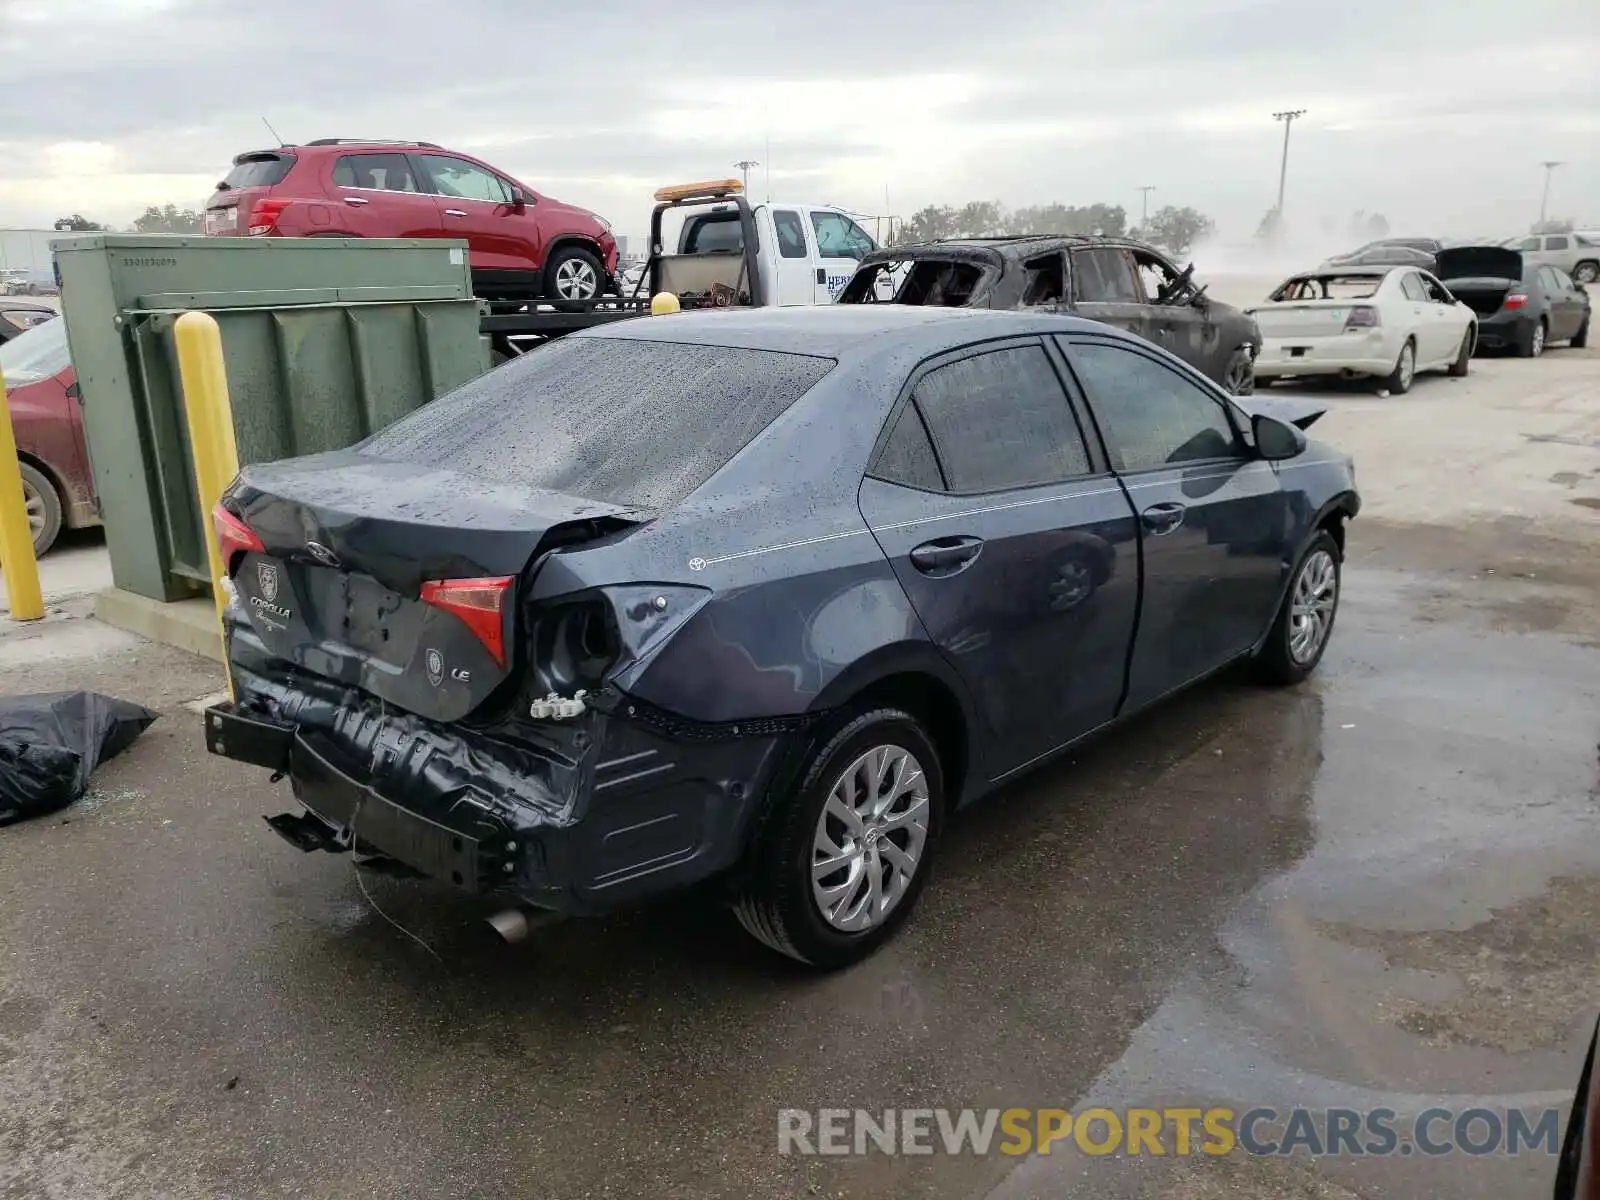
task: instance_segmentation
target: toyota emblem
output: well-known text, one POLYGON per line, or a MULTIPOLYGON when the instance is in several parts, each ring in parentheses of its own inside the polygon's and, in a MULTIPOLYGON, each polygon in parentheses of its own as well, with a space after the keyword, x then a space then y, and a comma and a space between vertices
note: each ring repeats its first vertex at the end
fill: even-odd
POLYGON ((279 591, 279 572, 276 564, 262 562, 257 564, 257 572, 259 585, 262 596, 268 602, 275 602, 279 591))

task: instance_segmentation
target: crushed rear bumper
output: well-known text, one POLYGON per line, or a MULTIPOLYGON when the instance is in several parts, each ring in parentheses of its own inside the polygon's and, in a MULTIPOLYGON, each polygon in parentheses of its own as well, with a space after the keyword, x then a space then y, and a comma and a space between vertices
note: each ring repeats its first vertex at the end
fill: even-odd
POLYGON ((772 721, 720 727, 690 725, 615 693, 595 698, 597 707, 570 721, 536 721, 514 715, 527 709, 515 700, 502 720, 437 724, 266 656, 248 632, 234 625, 228 641, 237 702, 213 706, 204 714, 208 750, 286 776, 305 812, 268 818, 274 829, 303 851, 357 849, 472 893, 497 893, 538 907, 570 913, 599 912, 716 875, 737 862, 757 803, 798 725, 772 721))

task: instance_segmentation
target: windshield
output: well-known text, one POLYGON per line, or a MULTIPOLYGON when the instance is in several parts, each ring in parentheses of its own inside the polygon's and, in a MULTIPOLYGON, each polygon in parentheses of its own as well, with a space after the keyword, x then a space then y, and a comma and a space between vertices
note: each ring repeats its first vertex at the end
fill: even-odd
POLYGON ((27 330, 0 346, 0 368, 7 387, 31 383, 53 376, 71 365, 69 354, 65 322, 59 318, 47 320, 27 330))
POLYGON ((835 366, 833 359, 770 351, 625 339, 574 337, 545 346, 474 380, 371 437, 357 449, 375 457, 434 465, 575 496, 656 510, 672 506, 698 487, 835 366))

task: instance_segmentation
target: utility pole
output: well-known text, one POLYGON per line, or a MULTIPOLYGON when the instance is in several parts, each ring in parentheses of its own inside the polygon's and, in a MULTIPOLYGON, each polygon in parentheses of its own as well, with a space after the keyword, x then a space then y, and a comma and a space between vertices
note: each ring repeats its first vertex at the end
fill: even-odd
POLYGON ((1284 122, 1285 129, 1280 172, 1280 178, 1276 210, 1281 221, 1283 212, 1290 131, 1294 120, 1305 115, 1306 110, 1288 110, 1273 113, 1274 119, 1284 122))
POLYGON ((1555 168, 1565 164, 1560 161, 1545 161, 1540 164, 1545 169, 1545 175, 1539 220, 1541 227, 1545 222, 1547 218, 1548 200, 1553 172, 1555 168))
POLYGON ((1140 227, 1141 235, 1145 233, 1148 220, 1148 193, 1156 189, 1154 185, 1144 185, 1136 189, 1142 192, 1142 202, 1140 227))
POLYGON ((743 186, 744 191, 748 194, 748 179, 750 168, 761 165, 758 161, 745 159, 734 163, 735 167, 741 170, 743 186))

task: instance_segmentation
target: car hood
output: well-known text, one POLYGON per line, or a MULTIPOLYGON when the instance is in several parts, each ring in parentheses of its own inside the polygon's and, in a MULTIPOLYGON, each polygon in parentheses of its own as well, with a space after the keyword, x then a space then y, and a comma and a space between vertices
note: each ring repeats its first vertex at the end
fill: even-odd
POLYGON ((1520 251, 1497 246, 1480 245, 1443 248, 1436 256, 1436 273, 1442 281, 1470 277, 1521 280, 1523 273, 1523 261, 1520 251))

